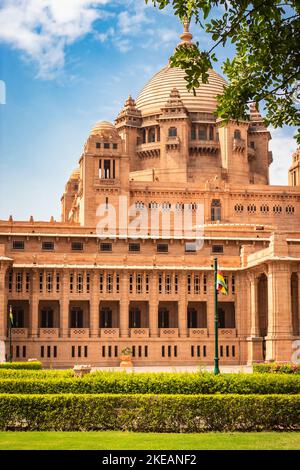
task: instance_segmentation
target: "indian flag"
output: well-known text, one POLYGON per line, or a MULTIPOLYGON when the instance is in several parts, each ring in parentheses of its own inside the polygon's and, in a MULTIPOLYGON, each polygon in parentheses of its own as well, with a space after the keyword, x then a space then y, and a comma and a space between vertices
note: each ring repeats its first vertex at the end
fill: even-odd
POLYGON ((12 307, 10 306, 9 316, 11 327, 13 324, 13 316, 12 307))
POLYGON ((220 292, 225 295, 229 294, 228 293, 228 289, 223 276, 221 272, 219 271, 217 274, 217 284, 216 288, 218 292, 220 292))

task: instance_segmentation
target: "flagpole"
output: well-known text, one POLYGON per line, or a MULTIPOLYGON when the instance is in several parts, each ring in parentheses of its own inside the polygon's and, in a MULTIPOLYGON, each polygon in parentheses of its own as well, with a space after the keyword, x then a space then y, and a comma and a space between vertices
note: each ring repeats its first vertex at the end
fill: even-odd
POLYGON ((214 325, 215 329, 214 333, 215 347, 214 368, 214 374, 217 375, 220 373, 219 366, 219 357, 218 336, 218 325, 219 321, 218 314, 218 292, 217 285, 218 263, 218 259, 214 257, 214 305, 215 309, 214 314, 214 325))
POLYGON ((11 319, 12 313, 12 307, 10 306, 9 323, 9 360, 10 364, 12 361, 12 331, 12 323, 11 319))

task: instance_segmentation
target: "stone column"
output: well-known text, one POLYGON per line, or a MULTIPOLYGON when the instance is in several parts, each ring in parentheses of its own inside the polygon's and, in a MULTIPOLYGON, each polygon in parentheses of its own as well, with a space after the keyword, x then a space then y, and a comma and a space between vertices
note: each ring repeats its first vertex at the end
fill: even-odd
POLYGON ((247 363, 251 364, 254 362, 258 362, 263 360, 262 338, 259 337, 259 317, 258 294, 258 277, 256 273, 248 273, 247 277, 244 278, 247 283, 247 287, 250 304, 250 334, 247 339, 248 343, 248 354, 247 363))
POLYGON ((68 270, 64 270, 62 274, 62 293, 60 301, 60 335, 63 337, 68 337, 69 335, 69 274, 68 270))
POLYGON ((183 271, 183 272, 180 273, 179 280, 179 291, 178 314, 178 324, 180 337, 187 337, 187 303, 188 305, 187 298, 187 273, 183 271))
POLYGON ((121 273, 120 280, 120 337, 129 337, 129 297, 128 288, 129 288, 128 281, 129 272, 125 270, 121 273))
POLYGON ((159 304, 158 297, 158 286, 157 273, 156 271, 152 271, 150 275, 150 291, 149 314, 149 320, 150 336, 153 337, 158 337, 159 335, 158 322, 158 308, 159 304))
POLYGON ((90 300, 90 337, 99 337, 99 281, 98 283, 99 277, 96 270, 91 273, 91 282, 90 293, 91 291, 90 300))
MULTIPOLYGON (((212 272, 208 272, 206 273, 207 277, 207 322, 208 334, 212 339, 214 336, 214 273, 212 272)), ((203 290, 203 286, 201 286, 202 288, 203 290)))
POLYGON ((30 297, 30 334, 32 338, 34 338, 38 337, 38 330, 39 326, 38 322, 39 298, 39 273, 37 270, 33 270, 32 273, 32 287, 30 297))

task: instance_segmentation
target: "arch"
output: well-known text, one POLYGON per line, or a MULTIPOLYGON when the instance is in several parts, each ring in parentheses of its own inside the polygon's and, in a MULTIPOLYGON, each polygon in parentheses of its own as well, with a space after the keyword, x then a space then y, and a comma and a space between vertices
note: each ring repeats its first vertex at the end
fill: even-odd
POLYGON ((257 289, 257 293, 258 303, 257 301, 258 309, 258 324, 259 336, 263 337, 267 336, 268 332, 268 280, 266 274, 262 273, 258 279, 257 289))

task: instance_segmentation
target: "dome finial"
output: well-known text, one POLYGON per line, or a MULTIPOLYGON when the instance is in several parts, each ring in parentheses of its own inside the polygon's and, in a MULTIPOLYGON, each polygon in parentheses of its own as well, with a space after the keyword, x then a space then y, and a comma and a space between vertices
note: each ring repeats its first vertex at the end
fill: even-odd
POLYGON ((190 22, 188 18, 189 17, 185 17, 183 23, 184 28, 184 32, 180 35, 181 42, 179 43, 177 47, 183 45, 191 45, 193 36, 190 32, 189 29, 190 22))

